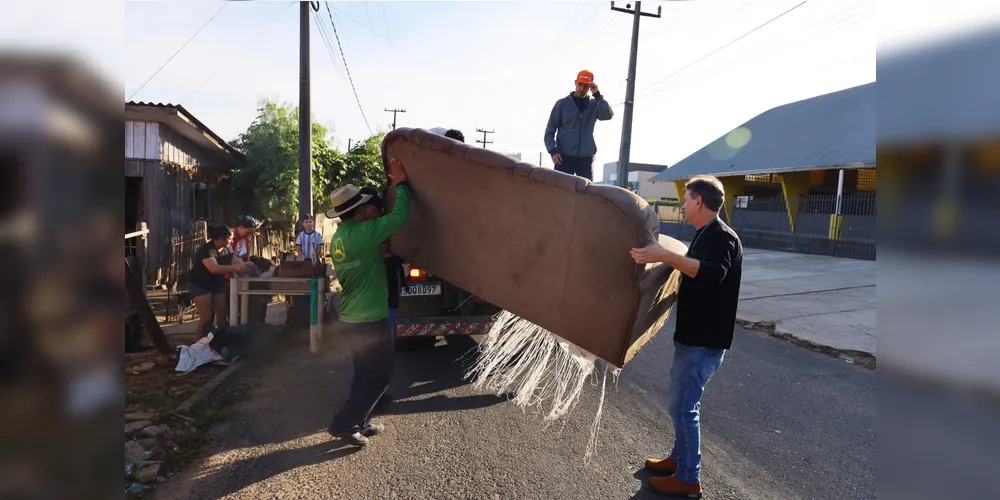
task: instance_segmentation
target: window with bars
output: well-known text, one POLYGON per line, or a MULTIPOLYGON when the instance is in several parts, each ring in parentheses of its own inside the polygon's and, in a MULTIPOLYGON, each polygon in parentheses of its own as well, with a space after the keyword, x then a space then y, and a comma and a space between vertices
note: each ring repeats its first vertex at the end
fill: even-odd
POLYGON ((745 181, 748 182, 769 184, 774 183, 781 183, 781 178, 780 174, 765 173, 763 174, 751 174, 745 176, 745 181))
POLYGON ((858 172, 857 184, 856 191, 876 191, 876 172, 875 168, 866 168, 864 169, 859 169, 858 172))

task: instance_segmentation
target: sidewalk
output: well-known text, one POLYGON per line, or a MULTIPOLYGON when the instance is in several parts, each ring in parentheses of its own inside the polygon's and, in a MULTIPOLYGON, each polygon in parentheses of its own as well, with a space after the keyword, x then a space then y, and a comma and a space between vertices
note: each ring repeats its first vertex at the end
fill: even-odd
POLYGON ((876 352, 876 262, 754 249, 744 249, 743 274, 738 315, 739 320, 755 324, 773 324, 775 333, 790 336, 819 345, 842 350, 860 351, 874 356, 876 352))

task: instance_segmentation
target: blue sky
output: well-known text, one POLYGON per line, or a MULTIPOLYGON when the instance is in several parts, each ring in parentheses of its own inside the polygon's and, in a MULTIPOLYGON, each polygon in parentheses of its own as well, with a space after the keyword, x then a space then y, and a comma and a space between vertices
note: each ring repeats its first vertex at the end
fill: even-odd
MULTIPOLYGON (((631 18, 609 10, 609 2, 375 2, 330 2, 346 60, 371 129, 387 129, 392 117, 382 109, 400 107, 408 110, 398 118, 401 126, 460 128, 472 142, 477 127, 494 129, 492 149, 521 153, 527 161, 537 161, 546 119, 554 101, 570 91, 576 71, 590 68, 606 97, 616 105, 624 99, 631 18)), ((811 0, 794 11, 656 85, 650 86, 801 2, 797 0, 699 0, 687 2, 643 2, 644 12, 663 5, 662 19, 643 18, 640 33, 632 161, 670 165, 762 111, 784 103, 875 80, 876 10, 872 0, 811 0)), ((133 99, 183 104, 217 133, 230 140, 251 122, 259 96, 298 102, 298 8, 285 1, 232 2, 133 99)), ((43 37, 19 20, 45 13, 37 2, 16 2, 0 26, 0 43, 74 49, 120 85, 127 98, 223 5, 216 1, 74 3, 58 0, 60 16, 49 21, 43 37)), ((331 58, 314 22, 312 29, 313 118, 333 128, 333 140, 342 147, 369 134, 350 86, 331 58)), ((978 19, 974 5, 935 13, 912 1, 893 15, 900 23, 877 34, 892 42, 931 35, 931 26, 978 19)), ((597 124, 598 167, 617 158, 622 125, 620 105, 613 120, 597 124)), ((325 5, 315 17, 333 35, 325 5)))

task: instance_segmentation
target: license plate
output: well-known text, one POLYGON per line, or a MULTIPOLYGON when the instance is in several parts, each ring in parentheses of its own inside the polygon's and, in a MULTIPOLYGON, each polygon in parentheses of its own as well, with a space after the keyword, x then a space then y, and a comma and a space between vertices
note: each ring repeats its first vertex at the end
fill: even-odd
POLYGON ((408 287, 401 287, 400 294, 401 297, 419 296, 432 296, 441 295, 441 284, 421 284, 419 285, 411 285, 408 287))

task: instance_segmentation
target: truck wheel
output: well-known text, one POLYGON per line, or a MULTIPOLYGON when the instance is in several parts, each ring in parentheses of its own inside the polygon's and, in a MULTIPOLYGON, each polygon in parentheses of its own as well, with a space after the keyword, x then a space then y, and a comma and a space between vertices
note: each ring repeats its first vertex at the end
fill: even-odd
POLYGON ((437 340, 437 336, 404 336, 402 337, 396 337, 394 343, 396 353, 397 352, 405 352, 421 350, 425 350, 433 348, 437 340))

